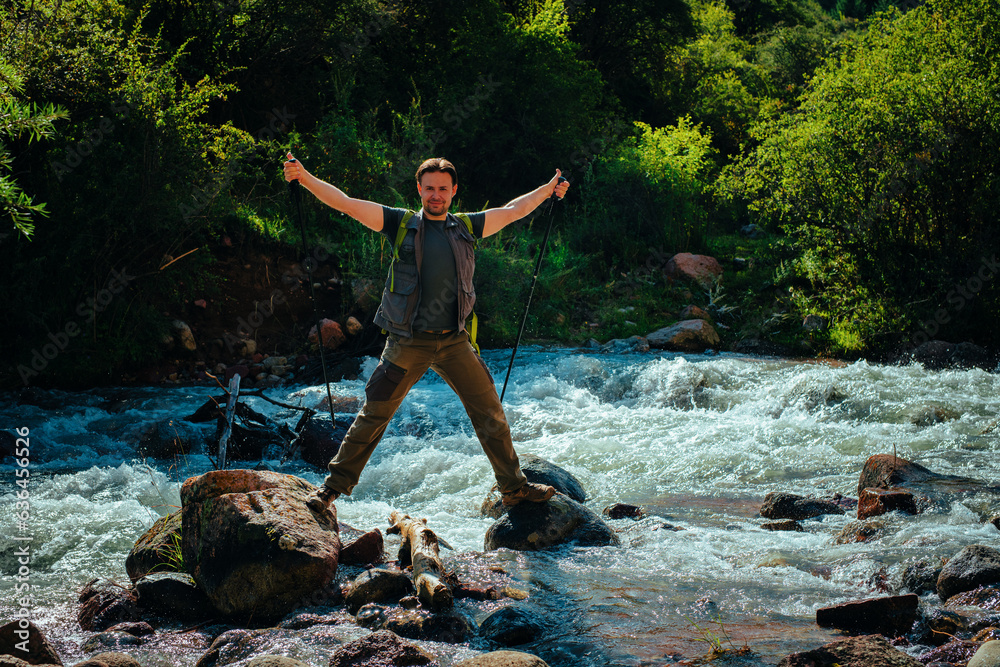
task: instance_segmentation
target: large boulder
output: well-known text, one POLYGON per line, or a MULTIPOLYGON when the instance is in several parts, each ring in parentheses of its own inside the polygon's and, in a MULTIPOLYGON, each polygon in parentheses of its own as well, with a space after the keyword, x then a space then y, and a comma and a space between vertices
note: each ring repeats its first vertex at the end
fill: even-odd
POLYGON ((1000 583, 1000 550, 984 545, 969 545, 962 549, 945 564, 937 580, 937 591, 940 598, 945 601, 952 596, 966 591, 970 591, 982 586, 1000 583))
POLYGON ((647 335, 646 338, 651 348, 662 349, 684 352, 701 352, 709 348, 718 348, 721 343, 721 339, 712 324, 702 319, 691 319, 681 321, 671 326, 662 328, 647 335))
POLYGON ((336 575, 340 546, 335 505, 323 513, 314 513, 304 504, 316 487, 297 477, 267 471, 226 470, 210 472, 187 480, 182 487, 182 550, 185 567, 221 614, 232 617, 277 618, 294 609, 317 590, 324 589, 336 575))
POLYGON ((936 473, 921 465, 890 454, 869 456, 859 477, 858 490, 859 497, 865 488, 891 489, 895 487, 903 487, 924 492, 951 492, 981 490, 998 490, 986 486, 983 482, 968 478, 936 473))
POLYGON ((485 538, 485 550, 505 548, 520 551, 536 551, 572 542, 582 546, 603 546, 619 544, 619 539, 598 514, 563 494, 557 494, 545 503, 523 502, 511 508, 487 530, 485 538))
POLYGON ((0 626, 0 655, 5 654, 21 658, 27 663, 33 665, 51 664, 56 665, 63 665, 55 649, 36 625, 32 621, 26 620, 15 620, 0 626))
POLYGON ((180 571, 182 567, 180 549, 182 520, 180 511, 175 512, 160 518, 136 541, 125 562, 126 572, 133 583, 151 572, 180 571))
POLYGON ((890 645, 888 641, 880 635, 868 635, 839 640, 810 651, 792 654, 782 659, 776 667, 923 667, 922 663, 890 645))
MULTIPOLYGON (((552 486, 559 492, 580 503, 586 502, 587 496, 582 485, 576 477, 562 468, 536 455, 528 453, 519 455, 520 467, 528 482, 552 486)), ((503 515, 509 509, 502 504, 502 499, 498 488, 495 484, 481 507, 482 515, 497 518, 503 515)))
POLYGON ((692 282, 705 289, 709 289, 721 277, 723 270, 719 262, 714 257, 687 253, 678 253, 668 260, 664 268, 664 273, 672 279, 692 282))
POLYGON ((789 493, 779 492, 768 492, 760 509, 760 515, 765 518, 774 520, 781 519, 802 520, 826 514, 845 514, 844 509, 834 501, 801 496, 789 493))
POLYGON ((525 609, 513 606, 505 606, 489 614, 480 625, 479 632, 481 636, 504 646, 514 646, 528 643, 534 641, 540 637, 544 631, 543 623, 525 609))
POLYGON ((816 614, 816 622, 821 627, 830 627, 845 631, 863 633, 876 633, 892 637, 908 633, 917 617, 919 598, 916 594, 905 595, 879 598, 850 602, 817 609, 816 614))

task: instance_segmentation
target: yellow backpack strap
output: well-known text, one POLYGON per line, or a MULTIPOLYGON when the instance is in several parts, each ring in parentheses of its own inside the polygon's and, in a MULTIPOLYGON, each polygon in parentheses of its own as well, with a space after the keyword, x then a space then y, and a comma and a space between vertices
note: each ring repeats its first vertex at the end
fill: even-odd
MULTIPOLYGON (((477 343, 478 319, 475 312, 472 312, 470 324, 467 330, 471 343, 477 354, 480 354, 480 349, 477 343)), ((468 215, 464 213, 456 213, 456 217, 464 223, 470 235, 473 239, 474 248, 479 244, 474 234, 472 221, 468 215)))
POLYGON ((470 342, 477 354, 481 356, 480 349, 477 342, 478 319, 475 312, 472 312, 470 326, 468 327, 468 331, 470 342))
POLYGON ((394 291, 394 270, 395 264, 399 259, 399 250, 407 232, 407 223, 416 213, 411 210, 407 210, 404 214, 399 224, 393 248, 392 261, 390 268, 390 291, 394 291))

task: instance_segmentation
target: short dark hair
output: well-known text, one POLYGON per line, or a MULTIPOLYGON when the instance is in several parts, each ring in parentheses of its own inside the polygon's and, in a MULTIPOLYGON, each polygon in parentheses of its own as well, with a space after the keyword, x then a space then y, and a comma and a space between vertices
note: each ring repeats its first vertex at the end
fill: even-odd
POLYGON ((436 158, 430 158, 421 163, 416 172, 416 180, 419 185, 423 174, 430 172, 442 172, 450 174, 453 186, 457 184, 457 172, 453 164, 445 158, 438 157, 436 158))

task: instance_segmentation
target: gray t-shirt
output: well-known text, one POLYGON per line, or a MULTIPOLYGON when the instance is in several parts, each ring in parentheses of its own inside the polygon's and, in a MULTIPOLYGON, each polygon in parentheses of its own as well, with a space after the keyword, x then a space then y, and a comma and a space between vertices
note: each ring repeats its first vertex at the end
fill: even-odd
MULTIPOLYGON (((413 324, 413 331, 433 331, 454 330, 458 324, 457 273, 453 251, 444 229, 445 221, 425 219, 422 263, 420 267, 420 300, 413 324)), ((383 207, 383 227, 381 231, 393 244, 405 210, 383 207)), ((484 212, 469 214, 475 238, 482 238, 485 216, 484 212)))

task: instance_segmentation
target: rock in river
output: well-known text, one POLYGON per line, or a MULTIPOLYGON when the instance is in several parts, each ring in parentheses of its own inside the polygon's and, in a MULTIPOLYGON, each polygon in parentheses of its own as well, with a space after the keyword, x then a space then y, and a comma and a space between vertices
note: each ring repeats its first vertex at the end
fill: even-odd
POLYGON ((523 502, 513 507, 487 530, 485 541, 485 550, 505 548, 520 551, 531 551, 540 550, 572 542, 582 546, 603 546, 619 544, 619 539, 598 515, 581 504, 560 493, 547 502, 539 503, 523 502))
POLYGON ((273 619, 284 615, 330 583, 337 571, 340 546, 335 505, 322 514, 310 511, 305 503, 315 486, 297 477, 267 471, 225 470, 211 472, 186 480, 182 487, 182 550, 185 567, 221 614, 239 618, 273 619))

